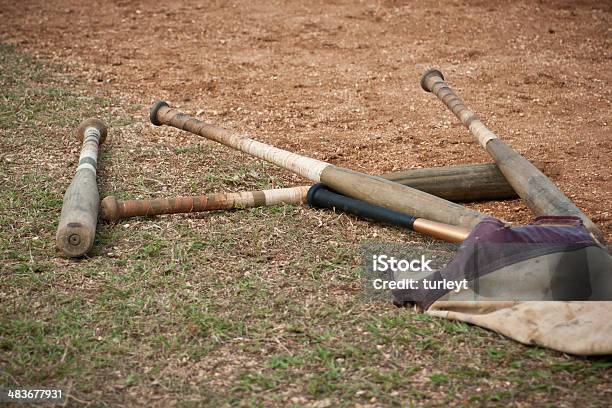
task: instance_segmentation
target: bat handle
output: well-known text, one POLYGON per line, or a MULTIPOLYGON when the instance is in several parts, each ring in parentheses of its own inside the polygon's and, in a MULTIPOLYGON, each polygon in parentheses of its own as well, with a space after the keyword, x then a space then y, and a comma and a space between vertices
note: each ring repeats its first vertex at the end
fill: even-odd
POLYGON ((217 126, 207 124, 184 113, 169 107, 166 102, 158 101, 150 109, 150 120, 156 126, 167 125, 198 135, 279 166, 312 181, 317 182, 321 181, 321 174, 326 167, 330 166, 328 163, 271 146, 217 126))
POLYGON ((99 145, 105 141, 107 133, 107 129, 104 123, 96 119, 86 119, 79 127, 76 135, 78 140, 82 141, 82 147, 77 171, 70 185, 65 194, 60 219, 56 236, 56 245, 63 254, 70 257, 79 257, 84 255, 93 247, 99 207, 99 197, 96 180, 97 157, 99 145))
POLYGON ((230 210, 238 208, 245 208, 283 204, 300 204, 305 202, 309 186, 301 186, 288 188, 234 193, 223 193, 149 200, 134 200, 120 201, 112 196, 108 196, 103 199, 101 205, 101 214, 104 221, 115 222, 121 219, 140 216, 149 216, 167 214, 186 213, 223 210, 230 210))
POLYGON ((445 241, 454 243, 461 242, 466 239, 470 232, 469 230, 451 225, 436 222, 416 217, 382 207, 371 204, 335 193, 322 184, 316 184, 309 189, 307 197, 307 201, 310 206, 316 208, 335 208, 344 212, 385 224, 397 226, 425 234, 445 241))
POLYGON ((121 219, 126 218, 124 214, 123 207, 123 202, 119 201, 113 196, 107 196, 102 200, 101 205, 101 211, 100 211, 102 219, 108 222, 116 222, 121 219))
MULTIPOLYGON (((195 133, 207 138, 217 141, 210 133, 203 133, 203 128, 212 128, 212 126, 207 126, 205 123, 193 118, 186 114, 176 109, 170 107, 166 101, 157 101, 150 109, 150 120, 153 125, 157 126, 168 125, 179 129, 186 130, 187 128, 198 129, 195 133)), ((224 132, 220 128, 215 130, 219 131, 224 132)), ((226 131, 227 134, 231 133, 226 131)))
POLYGON ((498 139, 497 135, 491 131, 478 119, 477 115, 466 106, 463 102, 445 82, 443 74, 438 70, 434 68, 430 68, 423 73, 421 80, 421 86, 426 92, 431 92, 439 98, 471 132, 478 140, 484 148, 488 142, 493 139, 498 139))
POLYGON ((124 201, 118 200, 113 196, 108 196, 103 199, 101 205, 101 213, 102 219, 108 222, 115 222, 122 219, 144 216, 153 216, 165 214, 187 213, 203 211, 209 211, 217 209, 229 209, 230 202, 226 199, 225 195, 218 194, 216 195, 185 197, 177 197, 169 199, 150 199, 128 200, 124 201))
POLYGON ((153 125, 157 126, 161 126, 165 124, 167 124, 166 123, 159 120, 159 115, 158 117, 159 111, 163 108, 167 108, 170 109, 170 108, 167 102, 163 101, 156 101, 152 106, 150 109, 150 121, 153 125))
POLYGON ((186 197, 177 197, 169 199, 151 199, 129 200, 124 201, 118 200, 113 196, 108 196, 103 199, 101 205, 101 213, 102 219, 108 222, 115 222, 122 219, 143 216, 153 216, 165 214, 187 213, 203 211, 209 211, 217 209, 230 209, 232 202, 228 201, 226 195, 219 194, 215 195, 186 197))

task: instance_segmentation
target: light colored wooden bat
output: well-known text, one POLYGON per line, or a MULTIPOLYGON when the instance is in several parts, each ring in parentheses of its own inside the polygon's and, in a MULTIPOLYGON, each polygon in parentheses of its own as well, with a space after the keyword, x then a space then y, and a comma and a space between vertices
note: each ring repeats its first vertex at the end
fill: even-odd
POLYGON ((600 242, 604 242, 602 232, 558 187, 530 162, 500 139, 479 120, 475 113, 471 111, 444 81, 443 73, 436 69, 429 69, 422 76, 421 85, 424 90, 435 94, 457 117, 470 131, 495 161, 509 183, 528 206, 537 216, 548 215, 569 215, 579 217, 587 228, 600 242))
POLYGON ((471 229, 487 216, 481 213, 412 188, 391 181, 338 167, 325 162, 283 150, 192 118, 187 115, 169 107, 166 102, 156 102, 151 109, 151 122, 156 125, 169 125, 207 138, 282 167, 317 183, 321 182, 341 194, 373 204, 437 223, 459 227, 463 229, 471 229))
POLYGON ((79 127, 77 131, 77 138, 83 142, 76 174, 65 194, 58 228, 56 236, 56 245, 63 254, 69 257, 79 257, 85 255, 92 247, 94 240, 100 202, 96 179, 97 160, 99 147, 105 140, 107 135, 107 129, 104 123, 97 119, 86 119, 79 127))

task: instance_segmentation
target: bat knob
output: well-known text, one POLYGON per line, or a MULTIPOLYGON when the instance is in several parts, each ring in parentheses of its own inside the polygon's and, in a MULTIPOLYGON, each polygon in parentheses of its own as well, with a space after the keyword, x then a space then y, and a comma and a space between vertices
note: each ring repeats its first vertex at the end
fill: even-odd
POLYGON ((58 229, 56 240, 58 247, 62 252, 70 257, 78 257, 82 256, 90 250, 93 245, 94 234, 91 232, 91 228, 79 222, 71 222, 58 229))
POLYGON ((76 136, 78 140, 82 142, 85 137, 85 132, 87 128, 94 127, 99 131, 100 135, 99 144, 103 144, 106 139, 107 135, 107 128, 105 124, 101 120, 93 118, 90 118, 83 121, 79 126, 77 130, 76 136))
POLYGON ((116 222, 119 218, 119 206, 117 201, 114 196, 107 196, 102 200, 101 205, 101 215, 104 220, 108 222, 116 222))
POLYGON ((150 110, 150 120, 153 125, 157 126, 161 126, 162 124, 158 119, 157 115, 159 110, 163 107, 169 107, 168 103, 164 101, 158 101, 153 104, 153 105, 150 110))
POLYGON ((325 186, 321 183, 318 183, 309 188, 309 189, 307 193, 307 199, 306 201, 308 205, 314 208, 318 208, 317 204, 316 203, 317 201, 315 197, 319 191, 320 189, 326 190, 325 186))
POLYGON ((420 84, 423 89, 428 92, 431 92, 431 89, 427 83, 428 79, 435 76, 440 77, 444 81, 444 77, 441 71, 435 68, 428 68, 423 74, 421 78, 420 84))

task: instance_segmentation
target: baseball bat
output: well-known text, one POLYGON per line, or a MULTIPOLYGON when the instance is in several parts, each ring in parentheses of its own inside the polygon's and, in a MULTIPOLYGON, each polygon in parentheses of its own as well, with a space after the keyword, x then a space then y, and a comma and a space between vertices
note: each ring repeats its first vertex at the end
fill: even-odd
POLYGON ((158 126, 167 125, 199 135, 277 165, 317 183, 321 182, 341 194, 383 207, 433 221, 471 229, 487 216, 486 215, 432 195, 391 181, 338 167, 322 161, 283 150, 237 134, 222 128, 207 124, 169 107, 167 103, 160 101, 152 105, 150 118, 152 123, 158 126))
POLYGON ((414 188, 453 202, 468 202, 518 198, 517 194, 507 181, 494 163, 481 164, 457 165, 441 167, 413 169, 390 173, 379 176, 388 180, 414 188))
POLYGON ((603 242, 603 235, 599 228, 557 187, 546 176, 524 157, 501 140, 479 120, 475 113, 471 111, 444 81, 443 73, 436 69, 427 69, 421 79, 421 85, 424 90, 435 94, 455 115, 469 130, 472 134, 492 157, 508 182, 537 216, 548 215, 569 215, 579 217, 587 228, 599 241, 603 242))
POLYGON ((99 147, 105 141, 107 134, 107 128, 101 120, 91 118, 82 122, 78 128, 76 133, 78 140, 82 142, 78 168, 74 177, 64 196, 62 209, 56 237, 56 245, 63 254, 69 257, 79 257, 85 255, 92 247, 95 235, 99 206, 99 196, 96 179, 97 160, 99 147))
POLYGON ((300 187, 233 193, 221 193, 196 196, 189 196, 164 199, 142 200, 133 200, 121 201, 112 196, 107 196, 102 200, 101 209, 102 219, 111 222, 115 222, 121 219, 139 216, 149 216, 165 214, 187 213, 220 210, 228 210, 238 208, 245 208, 283 204, 300 204, 306 202, 306 195, 310 186, 300 186, 300 187))
POLYGON ((319 182, 310 188, 307 195, 307 201, 310 206, 316 208, 323 208, 336 209, 363 218, 376 221, 385 224, 393 225, 424 234, 449 242, 458 243, 466 239, 471 230, 459 227, 440 223, 416 217, 371 204, 335 193, 319 182))
POLYGON ((461 242, 466 238, 470 231, 466 229, 425 220, 340 195, 330 190, 322 184, 318 183, 311 187, 303 186, 291 188, 224 194, 214 194, 192 197, 179 197, 170 199, 118 201, 114 197, 109 196, 102 200, 101 208, 102 218, 112 222, 128 217, 206 211, 223 210, 281 204, 301 204, 306 202, 313 208, 332 208, 367 219, 404 228, 429 235, 450 242, 461 242))
MULTIPOLYGON (((220 210, 225 210, 281 204, 304 204, 310 185, 290 188, 234 193, 226 193, 158 199, 146 199, 121 201, 112 196, 105 197, 101 204, 101 214, 103 219, 110 222, 115 222, 121 219, 132 217, 220 210)), ((421 190, 450 201, 472 201, 492 199, 515 198, 516 194, 500 172, 494 163, 488 164, 462 165, 434 168, 414 169, 380 175, 380 177, 421 190)))

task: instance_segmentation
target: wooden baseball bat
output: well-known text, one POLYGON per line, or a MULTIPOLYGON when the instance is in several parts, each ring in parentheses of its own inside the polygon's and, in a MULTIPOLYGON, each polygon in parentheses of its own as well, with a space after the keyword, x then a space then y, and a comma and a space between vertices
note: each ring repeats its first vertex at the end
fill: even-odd
POLYGON ((579 217, 587 228, 599 241, 603 242, 603 234, 595 224, 537 168, 521 155, 501 140, 479 120, 475 113, 471 111, 444 81, 443 73, 436 69, 427 69, 421 79, 421 85, 424 90, 435 94, 455 115, 464 124, 496 162, 498 167, 509 183, 528 206, 537 216, 546 215, 570 215, 579 217))
POLYGON ((455 226, 435 222, 419 218, 354 199, 335 193, 319 183, 312 186, 304 186, 291 188, 224 194, 212 194, 203 196, 187 197, 179 197, 170 199, 118 201, 112 196, 106 197, 102 202, 101 208, 102 218, 109 221, 115 221, 126 217, 205 211, 222 210, 280 204, 298 204, 307 203, 314 208, 331 208, 363 218, 386 224, 402 227, 450 242, 462 242, 469 234, 471 230, 455 226))
MULTIPOLYGON (((158 199, 146 199, 121 201, 112 196, 105 197, 101 204, 101 215, 104 220, 112 222, 131 217, 233 209, 284 204, 300 205, 306 202, 306 196, 310 186, 300 186, 298 187, 235 193, 226 193, 158 199)), ((433 168, 415 169, 380 175, 382 178, 403 184, 451 201, 472 201, 494 199, 515 198, 516 194, 494 163, 487 164, 463 165, 433 168)))
POLYGON ((68 257, 79 257, 85 255, 92 247, 95 235, 99 206, 99 197, 96 180, 97 159, 99 147, 105 141, 107 134, 107 128, 101 120, 91 118, 81 123, 77 131, 77 139, 83 142, 76 174, 65 194, 60 219, 56 236, 56 246, 68 257))
POLYGON ((494 163, 481 164, 457 165, 441 167, 414 169, 407 170, 385 174, 379 177, 401 184, 406 185, 444 199, 455 202, 469 202, 490 200, 511 199, 518 197, 515 191, 508 183, 500 171, 494 163))
POLYGON ((101 209, 102 219, 111 222, 115 222, 121 219, 139 216, 149 216, 167 214, 186 213, 266 206, 281 204, 301 204, 306 202, 306 196, 310 186, 300 186, 300 187, 233 193, 221 193, 196 196, 187 196, 164 199, 142 200, 133 200, 121 201, 112 196, 107 196, 102 200, 101 209))
POLYGON ((484 214, 409 187, 391 181, 338 167, 322 161, 303 156, 268 145, 192 118, 187 115, 169 107, 167 103, 159 101, 152 106, 150 120, 155 125, 169 125, 207 138, 277 165, 304 177, 316 183, 321 182, 341 194, 383 207, 429 220, 471 229, 487 216, 484 214))

